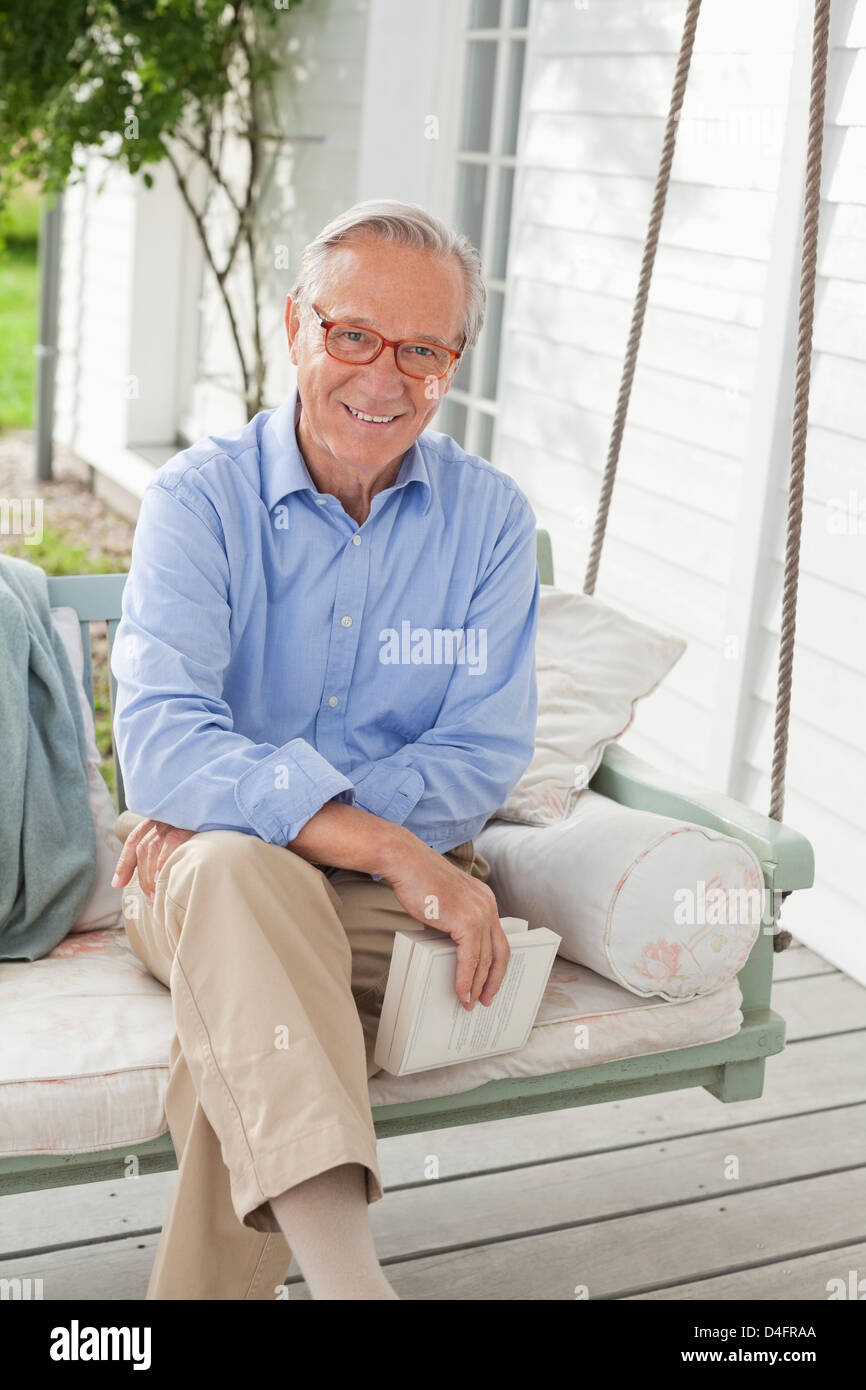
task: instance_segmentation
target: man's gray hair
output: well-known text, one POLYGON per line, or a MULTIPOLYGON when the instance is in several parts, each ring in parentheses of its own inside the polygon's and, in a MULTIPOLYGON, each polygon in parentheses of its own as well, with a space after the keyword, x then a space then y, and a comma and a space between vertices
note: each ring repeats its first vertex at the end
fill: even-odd
POLYGON ((301 306, 309 309, 321 294, 329 254, 332 248, 356 235, 374 236, 379 239, 429 250, 444 257, 455 256, 463 269, 467 290, 462 332, 467 350, 475 346, 483 325, 486 305, 486 289, 482 277, 479 253, 465 235, 453 231, 441 220, 417 205, 393 200, 369 200, 357 204, 340 214, 325 226, 303 251, 291 298, 301 306))

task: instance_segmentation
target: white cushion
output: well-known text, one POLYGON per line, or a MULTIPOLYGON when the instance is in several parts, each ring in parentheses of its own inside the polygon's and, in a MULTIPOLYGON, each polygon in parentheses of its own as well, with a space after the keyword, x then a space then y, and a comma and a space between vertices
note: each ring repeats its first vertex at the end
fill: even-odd
POLYGON ((173 1025, 171 992, 151 975, 134 954, 124 931, 107 930, 68 936, 47 955, 33 962, 0 962, 0 1155, 84 1152, 157 1137, 165 1132, 164 1097, 173 1025))
POLYGON ((501 915, 526 918, 532 927, 545 926, 562 936, 559 953, 641 996, 677 1001, 710 994, 735 977, 747 959, 760 930, 765 886, 759 859, 742 841, 698 825, 627 807, 587 789, 568 819, 542 828, 492 821, 476 836, 475 845, 491 866, 490 882, 501 915))
POLYGON ((599 766, 605 747, 625 733, 633 719, 635 702, 653 691, 687 648, 684 639, 655 630, 607 606, 594 597, 570 592, 541 584, 536 656, 538 707, 534 757, 515 788, 495 814, 498 819, 534 825, 550 825, 568 816, 599 766))
POLYGON ((97 858, 96 874, 89 894, 71 931, 76 933, 122 926, 122 889, 111 887, 111 881, 122 846, 114 830, 116 815, 108 788, 100 772, 101 760, 96 742, 94 712, 84 688, 83 677, 84 662, 79 618, 72 607, 55 607, 50 610, 53 625, 65 648, 75 677, 87 748, 89 802, 96 832, 97 858))
MULTIPOLYGON (((67 938, 37 962, 0 962, 0 1156, 74 1154, 145 1142, 167 1132, 164 1103, 174 1025, 170 991, 145 970, 121 929, 67 938)), ((469 1091, 489 1080, 546 1074, 725 1039, 736 1034, 742 1025, 741 994, 736 980, 712 995, 679 1005, 643 1000, 591 972, 557 958, 528 1046, 519 1051, 402 1077, 380 1073, 369 1080, 369 1096, 374 1107, 469 1091)))

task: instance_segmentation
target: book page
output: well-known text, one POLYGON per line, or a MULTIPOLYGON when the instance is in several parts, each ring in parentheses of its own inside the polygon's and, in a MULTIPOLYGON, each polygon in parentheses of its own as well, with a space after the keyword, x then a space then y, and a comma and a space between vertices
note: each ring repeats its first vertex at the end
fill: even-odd
POLYGON ((555 949, 550 943, 513 948, 505 977, 491 1004, 487 1006, 477 1003, 471 1012, 465 1009, 455 995, 456 952, 432 954, 417 1014, 408 1042, 402 1072, 413 1071, 519 1048, 524 1045, 542 998, 555 949))

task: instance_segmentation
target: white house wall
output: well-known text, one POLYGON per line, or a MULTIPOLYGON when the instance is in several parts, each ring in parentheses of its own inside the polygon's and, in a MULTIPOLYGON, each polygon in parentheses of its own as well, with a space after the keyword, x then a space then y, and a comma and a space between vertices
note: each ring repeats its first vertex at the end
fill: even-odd
POLYGON ((104 445, 120 447, 126 443, 131 319, 132 251, 136 210, 135 181, 113 170, 103 193, 97 195, 98 184, 107 171, 105 162, 95 157, 89 161, 86 180, 66 190, 61 227, 55 437, 86 457, 104 445))
MULTIPOLYGON (((782 168, 795 38, 809 60, 804 2, 704 0, 596 594, 599 598, 688 639, 688 651, 656 692, 640 706, 624 744, 650 761, 698 782, 709 780, 767 811, 786 501, 781 474, 754 465, 770 351, 788 350, 781 320, 762 338, 770 264, 780 253, 776 198, 786 189, 794 210, 788 254, 800 235, 802 156, 782 168), (759 551, 744 608, 758 634, 747 664, 728 648, 745 515, 761 505, 767 489, 767 551, 759 551), (735 682, 737 725, 721 762, 717 743, 735 682)), ((582 588, 685 9, 684 0, 612 0, 583 7, 568 0, 533 0, 515 202, 494 461, 523 485, 552 537, 558 583, 582 588)), ((866 858, 866 732, 859 716, 866 694, 866 516, 858 532, 839 538, 827 531, 827 501, 855 492, 863 513, 863 465, 866 436, 866 80, 866 2, 835 0, 833 23, 824 196, 796 660, 785 817, 814 841, 817 863, 816 888, 785 903, 785 925, 844 969, 866 981, 866 907, 858 864, 866 858)), ((777 432, 776 453, 790 450, 790 415, 777 432)), ((790 275, 783 296, 797 291, 790 275)))
POLYGON ((423 205, 439 216, 450 219, 453 210, 456 170, 453 156, 459 125, 461 62, 468 0, 438 0, 434 6, 424 0, 371 0, 365 67, 365 94, 362 123, 359 198, 394 198, 423 205))
MULTIPOLYGON (((859 980, 866 980, 866 894, 860 867, 866 858, 866 738, 866 472, 866 3, 839 4, 832 23, 827 119, 803 521, 802 550, 785 818, 808 833, 815 846, 818 870, 816 891, 791 897, 785 915, 789 928, 859 980)), ((774 664, 780 628, 786 494, 779 491, 780 523, 767 567, 767 583, 759 615, 763 657, 750 668, 750 700, 744 721, 741 763, 734 790, 756 806, 765 807, 769 799, 776 678, 774 664)))
MULTIPOLYGON (((289 362, 283 320, 286 295, 291 287, 301 249, 329 219, 357 200, 369 8, 369 0, 304 0, 303 5, 279 18, 275 52, 284 67, 275 84, 281 128, 287 139, 271 190, 257 214, 262 249, 262 294, 267 366, 266 404, 274 405, 284 398, 293 381, 293 370, 289 362)), ((243 424, 243 413, 237 392, 238 370, 224 312, 212 282, 207 276, 203 295, 201 336, 192 406, 186 418, 185 433, 190 437, 243 424)), ((247 281, 238 282, 241 317, 249 314, 249 296, 242 292, 247 281)), ((237 150, 237 169, 244 170, 245 152, 237 150)))

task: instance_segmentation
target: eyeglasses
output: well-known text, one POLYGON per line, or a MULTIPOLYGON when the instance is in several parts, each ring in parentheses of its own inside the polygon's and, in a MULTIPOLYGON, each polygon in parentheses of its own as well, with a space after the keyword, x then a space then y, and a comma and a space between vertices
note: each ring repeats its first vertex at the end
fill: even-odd
POLYGON ((455 361, 462 355, 465 339, 458 351, 437 343, 413 340, 389 340, 375 330, 346 323, 326 320, 314 304, 313 309, 325 331, 325 349, 331 357, 342 362, 365 365, 375 361, 386 346, 394 348, 396 364, 399 370, 408 376, 421 379, 433 378, 440 379, 446 375, 455 361))

